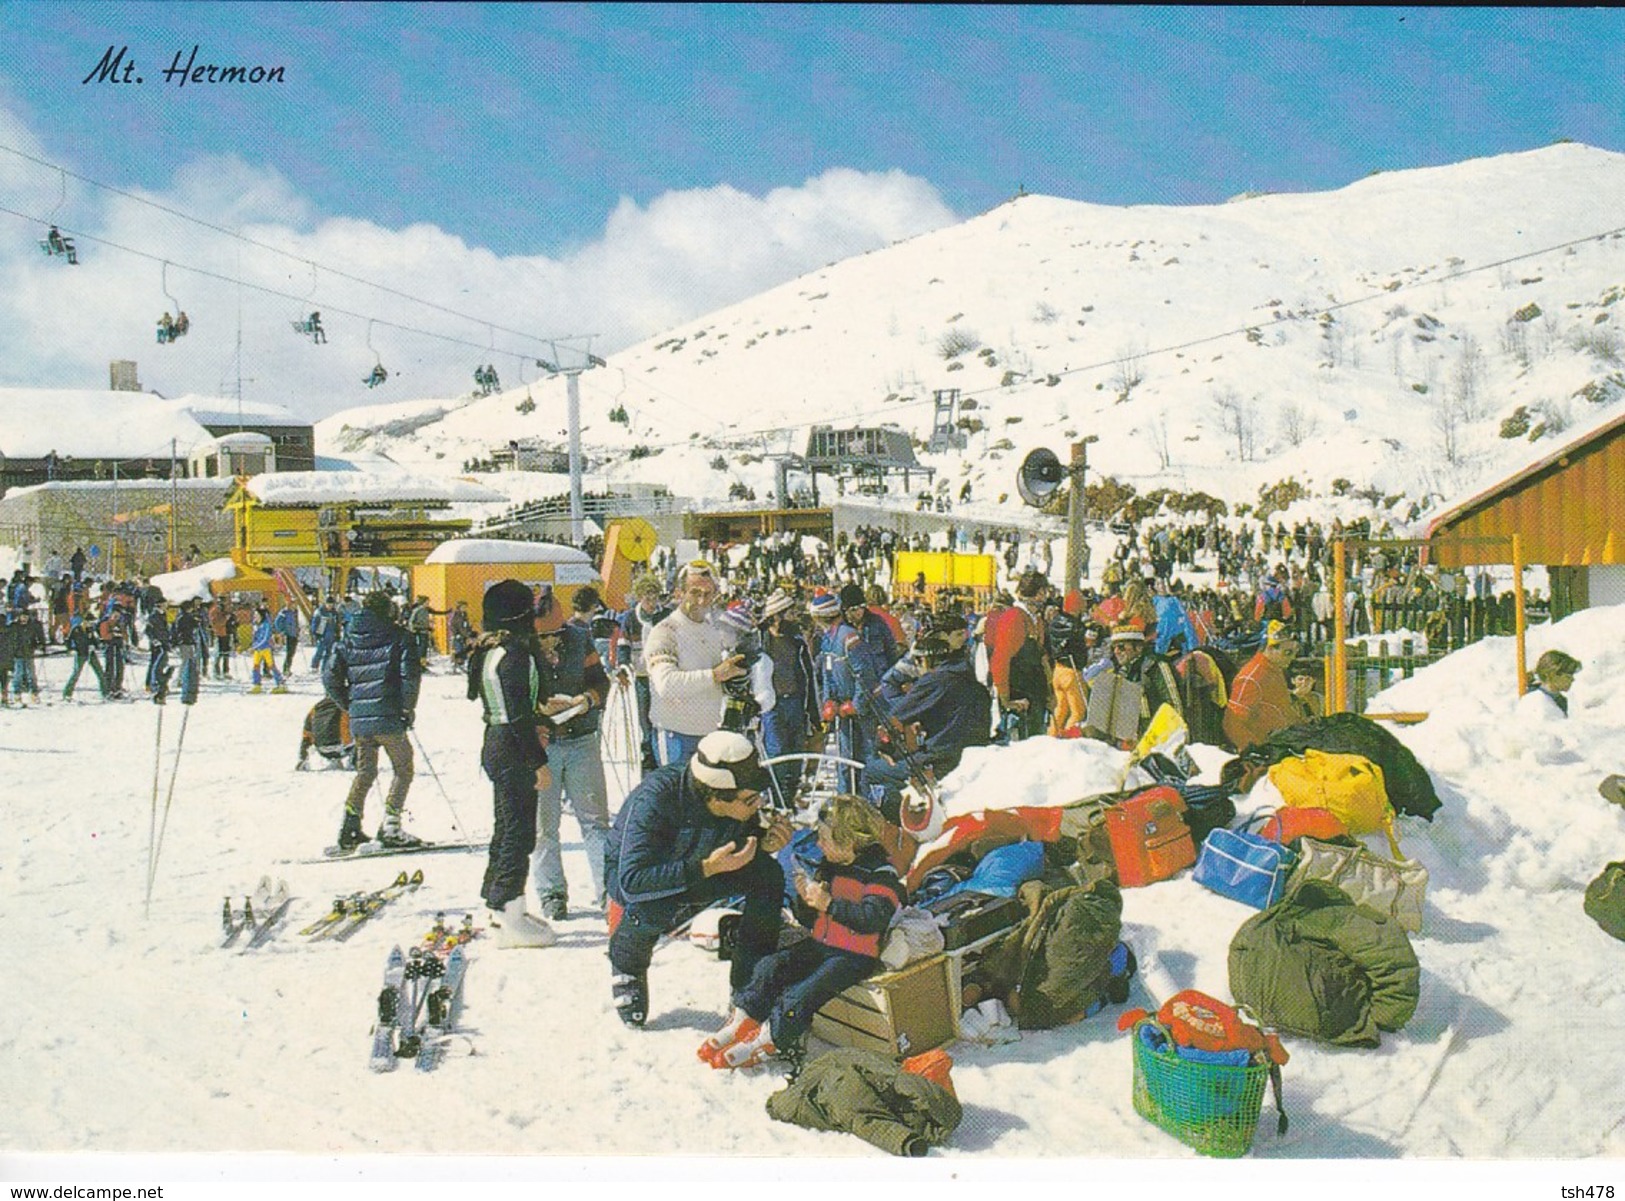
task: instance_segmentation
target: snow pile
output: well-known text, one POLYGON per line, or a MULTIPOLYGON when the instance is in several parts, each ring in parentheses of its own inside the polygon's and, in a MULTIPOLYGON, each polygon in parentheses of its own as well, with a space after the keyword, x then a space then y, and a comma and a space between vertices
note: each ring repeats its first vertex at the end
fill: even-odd
POLYGON ((465 538, 449 540, 438 545, 424 561, 429 564, 450 563, 550 563, 586 571, 591 578, 597 578, 592 570, 590 557, 581 549, 553 543, 535 543, 496 539, 465 538))
MULTIPOLYGON (((14 779, 0 833, 0 885, 11 920, 0 927, 9 1012, 0 1036, 0 1102, 9 1146, 33 1150, 480 1154, 876 1156, 861 1140, 771 1123, 762 1106, 781 1083, 777 1069, 731 1075, 698 1064, 694 1049, 726 1012, 726 967, 688 943, 656 952, 649 1028, 629 1032, 611 1012, 603 920, 578 909, 549 951, 500 951, 486 938, 473 943, 464 1032, 435 1076, 368 1072, 369 1029, 387 952, 424 934, 438 912, 485 915, 478 898, 484 852, 355 862, 323 860, 352 777, 340 771, 293 772, 301 720, 320 690, 307 671, 286 695, 243 695, 242 658, 232 685, 207 684, 195 709, 86 702, 6 714, 3 741, 14 779), (241 954, 218 947, 221 897, 240 899, 266 873, 287 879, 295 899, 285 928, 266 948, 241 954), (325 912, 332 896, 385 885, 402 866, 422 866, 427 882, 344 943, 306 943, 295 931, 325 912), (143 914, 148 838, 156 810, 166 830, 150 914, 143 914), (673 1137, 677 1126, 704 1133, 703 1147, 673 1137)), ((1623 949, 1581 913, 1583 884, 1625 848, 1625 814, 1596 795, 1597 779, 1622 768, 1625 662, 1619 609, 1587 612, 1532 634, 1532 651, 1560 645, 1584 662, 1566 727, 1516 730, 1510 647, 1492 640, 1452 656, 1378 698, 1387 707, 1430 712, 1423 724, 1395 729, 1431 772, 1444 805, 1433 822, 1400 819, 1402 846, 1432 872, 1424 932, 1414 940, 1424 974, 1417 1017, 1374 1050, 1334 1050, 1292 1038, 1285 1085, 1292 1129, 1280 1139, 1265 1120, 1254 1158, 1576 1158, 1625 1155, 1625 1080, 1617 1054, 1625 997, 1617 982, 1623 949)), ((943 1156, 1193 1158, 1131 1110, 1129 1046, 1107 1014, 1000 1047, 951 1046, 966 1121, 943 1156)), ((1125 894, 1125 936, 1144 965, 1130 1003, 1151 1006, 1179 987, 1228 995, 1226 953, 1233 931, 1252 911, 1204 890, 1186 876, 1125 894)), ((490 834, 490 790, 478 767, 482 723, 458 675, 425 678, 407 825, 426 837, 483 844, 490 834)), ((1045 740, 973 753, 943 787, 955 807, 993 808, 1114 786, 1121 752, 1045 740)), ((565 822, 565 861, 577 906, 591 889, 573 822, 565 822)), ((628 695, 610 694, 608 747, 625 749, 628 695)), ((612 753, 608 773, 615 805, 634 769, 612 753)), ((41 661, 46 695, 62 687, 63 657, 41 661)), ((377 796, 368 798, 368 830, 379 820, 377 796)))
POLYGON ((212 594, 209 585, 214 582, 234 579, 239 573, 238 565, 231 559, 223 557, 211 560, 193 567, 174 572, 162 573, 150 577, 149 583, 159 588, 170 604, 177 604, 186 599, 211 600, 212 594))

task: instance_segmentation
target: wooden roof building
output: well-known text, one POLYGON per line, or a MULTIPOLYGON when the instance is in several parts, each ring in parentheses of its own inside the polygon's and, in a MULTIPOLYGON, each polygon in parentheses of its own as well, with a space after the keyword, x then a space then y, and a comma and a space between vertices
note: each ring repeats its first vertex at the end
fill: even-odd
POLYGON ((1554 614, 1600 604, 1625 603, 1625 413, 1619 414, 1489 488, 1448 509, 1431 523, 1427 532, 1430 560, 1444 567, 1508 563, 1511 537, 1518 534, 1524 563, 1545 565, 1551 572, 1554 614))

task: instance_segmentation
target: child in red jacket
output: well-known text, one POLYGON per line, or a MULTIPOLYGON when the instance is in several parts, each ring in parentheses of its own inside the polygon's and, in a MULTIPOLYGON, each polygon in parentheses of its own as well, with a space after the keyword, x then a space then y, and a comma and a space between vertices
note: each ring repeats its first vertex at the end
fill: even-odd
POLYGON ((884 938, 905 891, 880 841, 883 823, 879 813, 859 797, 842 794, 832 798, 818 825, 818 845, 825 859, 811 876, 797 871, 798 916, 811 926, 812 936, 760 960, 748 984, 735 993, 733 1009, 724 1027, 701 1044, 699 1058, 717 1068, 752 1067, 775 1055, 796 1064, 813 1015, 831 998, 870 975, 877 964, 884 938))

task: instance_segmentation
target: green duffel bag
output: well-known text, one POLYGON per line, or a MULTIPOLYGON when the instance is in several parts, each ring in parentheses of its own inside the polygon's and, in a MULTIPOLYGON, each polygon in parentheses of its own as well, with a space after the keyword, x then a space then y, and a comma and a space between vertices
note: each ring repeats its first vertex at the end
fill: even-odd
POLYGON ((1625 942, 1625 862, 1616 861, 1609 864, 1600 875, 1589 884, 1585 893, 1584 910, 1606 933, 1625 942))

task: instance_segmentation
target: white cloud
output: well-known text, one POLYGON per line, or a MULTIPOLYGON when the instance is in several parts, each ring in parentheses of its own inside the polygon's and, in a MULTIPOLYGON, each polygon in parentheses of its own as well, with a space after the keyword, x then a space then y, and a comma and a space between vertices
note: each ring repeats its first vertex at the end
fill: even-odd
MULTIPOLYGON (((324 217, 275 166, 213 156, 186 160, 164 192, 135 194, 319 264, 317 270, 107 191, 71 185, 60 223, 80 232, 81 265, 75 269, 40 254, 34 244, 43 231, 17 219, 0 246, 0 268, 13 285, 0 295, 0 359, 7 384, 70 387, 101 387, 111 358, 137 359, 143 384, 167 395, 232 393, 236 388, 240 307, 244 394, 317 416, 379 398, 360 383, 378 357, 396 374, 387 387, 393 397, 452 396, 469 389, 474 365, 492 361, 507 386, 537 376, 530 359, 545 356, 546 347, 418 303, 416 299, 539 336, 597 333, 594 350, 607 353, 839 259, 948 224, 956 219, 929 183, 898 171, 866 173, 840 168, 758 197, 726 185, 662 194, 643 206, 623 198, 595 239, 560 256, 497 256, 429 224, 389 230, 355 215, 324 217), (157 346, 154 323, 172 299, 189 313, 193 332, 173 346, 157 346), (308 309, 322 309, 330 342, 320 347, 295 334, 290 323, 308 309), (395 296, 353 283, 337 272, 387 284, 395 296), (431 331, 439 337, 392 328, 390 324, 431 331)), ((55 172, 5 156, 0 205, 42 216, 56 203, 61 184, 55 172)), ((41 158, 52 158, 11 115, 0 110, 0 127, 41 158)))

